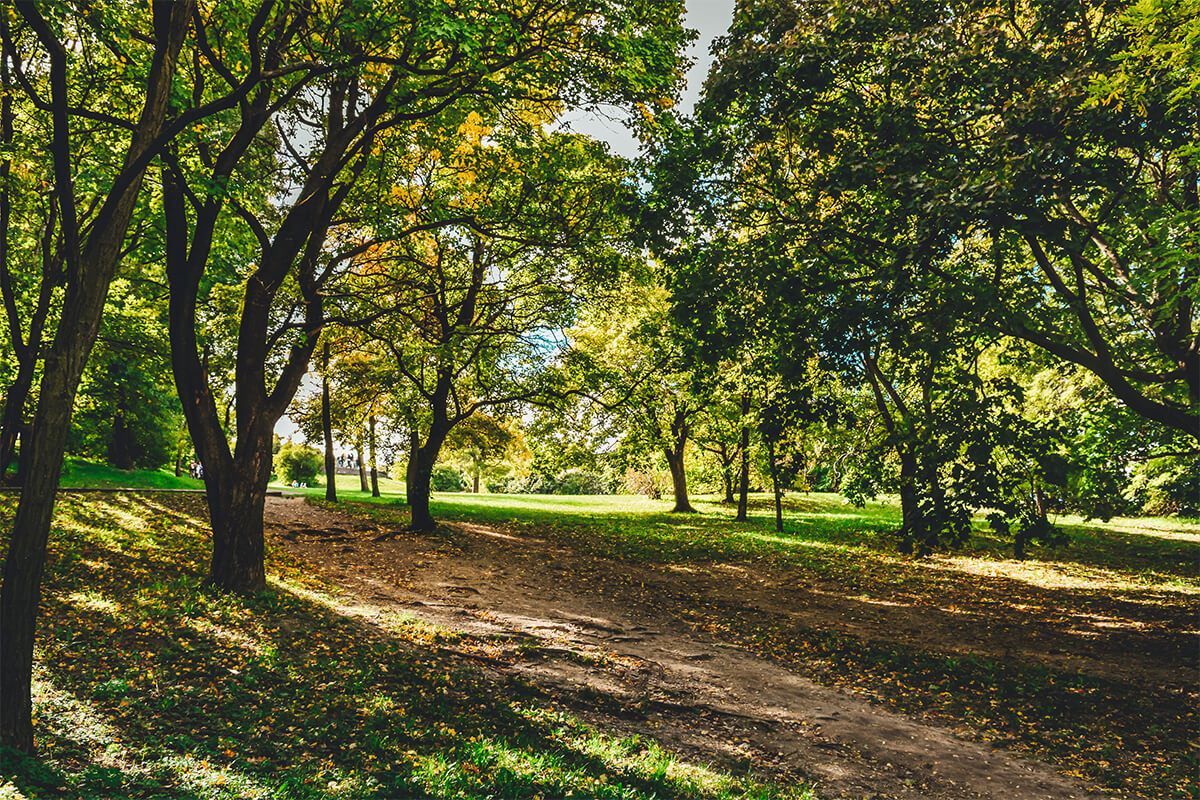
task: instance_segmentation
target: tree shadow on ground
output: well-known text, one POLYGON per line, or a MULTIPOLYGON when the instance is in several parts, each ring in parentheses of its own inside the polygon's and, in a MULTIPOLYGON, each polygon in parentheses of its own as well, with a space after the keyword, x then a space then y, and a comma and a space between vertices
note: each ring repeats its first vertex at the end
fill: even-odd
MULTIPOLYGON (((38 690, 40 760, 5 764, 5 772, 18 789, 34 796, 93 797, 441 797, 482 794, 510 797, 598 793, 634 797, 684 798, 725 796, 673 775, 665 755, 644 743, 620 742, 544 706, 533 688, 500 684, 459 660, 370 622, 340 615, 304 588, 306 575, 288 574, 278 590, 251 597, 222 595, 201 587, 207 553, 202 498, 153 499, 130 495, 63 503, 54 537, 39 642, 41 683, 38 690)), ((737 782, 712 772, 712 784, 737 782)))

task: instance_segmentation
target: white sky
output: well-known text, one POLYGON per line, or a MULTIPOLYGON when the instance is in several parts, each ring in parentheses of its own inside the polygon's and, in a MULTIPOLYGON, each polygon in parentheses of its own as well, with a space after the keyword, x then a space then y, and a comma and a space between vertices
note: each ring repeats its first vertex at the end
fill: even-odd
MULTIPOLYGON (((680 110, 690 114, 698 98, 712 61, 709 49, 713 39, 725 33, 732 21, 734 0, 686 0, 685 26, 699 30, 698 38, 687 51, 687 57, 693 63, 686 76, 686 87, 681 98, 680 110)), ((622 121, 624 113, 614 108, 610 115, 576 112, 565 115, 564 120, 572 130, 607 142, 614 153, 627 157, 637 156, 638 144, 622 121)), ((276 424, 275 433, 285 438, 302 438, 291 419, 285 415, 276 424)), ((300 392, 311 391, 313 387, 306 385, 300 392)))
MULTIPOLYGON (((681 98, 680 110, 690 114, 698 98, 712 61, 709 49, 713 39, 726 33, 732 20, 734 0, 686 0, 685 26, 698 30, 699 36, 686 53, 692 65, 686 76, 686 87, 681 98)), ((608 142, 613 152, 626 157, 637 156, 638 144, 623 123, 624 113, 614 108, 611 114, 591 114, 580 111, 566 114, 562 120, 574 131, 608 142)))

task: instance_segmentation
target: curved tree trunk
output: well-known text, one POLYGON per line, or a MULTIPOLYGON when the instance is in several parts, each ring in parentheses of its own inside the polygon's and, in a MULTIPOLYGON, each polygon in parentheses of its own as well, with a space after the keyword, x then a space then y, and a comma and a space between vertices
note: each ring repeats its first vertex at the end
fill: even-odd
POLYGON ((154 6, 155 55, 147 80, 145 100, 119 175, 94 218, 85 243, 81 242, 73 180, 67 70, 67 47, 57 40, 35 5, 17 6, 49 55, 53 130, 51 146, 58 197, 64 222, 64 247, 71 277, 63 299, 62 319, 47 355, 30 440, 22 443, 25 481, 13 522, 0 591, 0 746, 32 754, 34 747, 30 692, 34 642, 42 573, 73 404, 82 373, 95 342, 108 290, 120 258, 154 140, 163 126, 176 59, 188 29, 192 4, 184 2, 154 6))

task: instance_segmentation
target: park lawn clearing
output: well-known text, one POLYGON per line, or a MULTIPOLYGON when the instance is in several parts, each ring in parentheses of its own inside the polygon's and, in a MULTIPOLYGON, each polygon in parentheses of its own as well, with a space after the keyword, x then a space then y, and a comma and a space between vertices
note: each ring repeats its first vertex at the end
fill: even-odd
MULTIPOLYGON (((702 502, 700 515, 668 515, 665 503, 630 497, 600 498, 438 495, 434 515, 539 539, 591 558, 653 569, 663 580, 639 602, 688 619, 693 628, 786 665, 827 685, 852 688, 889 707, 958 731, 961 735, 1037 756, 1118 796, 1160 799, 1196 797, 1195 603, 1200 590, 1195 553, 1200 527, 1176 520, 1114 520, 1108 523, 1062 519, 1074 543, 1058 550, 1036 550, 1025 562, 1012 560, 1004 543, 983 532, 963 551, 920 560, 897 557, 887 534, 898 521, 898 509, 885 502, 857 510, 828 495, 789 496, 784 535, 774 533, 765 498, 758 498, 752 523, 735 525, 730 508, 702 502)), ((606 595, 626 590, 632 570, 595 568, 586 578, 606 595)), ((403 525, 403 509, 360 505, 355 512, 403 525)), ((450 524, 440 534, 451 547, 463 531, 450 524)), ((571 564, 586 573, 587 558, 571 564)))
MULTIPOLYGON (((614 736, 543 703, 538 693, 517 683, 500 686, 473 667, 433 646, 442 634, 426 626, 377 627, 337 612, 327 585, 275 548, 268 568, 273 591, 249 597, 222 595, 201 588, 208 551, 204 501, 199 495, 126 494, 61 498, 51 543, 40 623, 34 693, 39 759, 4 758, 0 797, 322 798, 468 797, 751 798, 810 798, 805 786, 780 787, 675 758, 649 737, 614 736)), ((11 520, 12 501, 3 512, 11 520)))

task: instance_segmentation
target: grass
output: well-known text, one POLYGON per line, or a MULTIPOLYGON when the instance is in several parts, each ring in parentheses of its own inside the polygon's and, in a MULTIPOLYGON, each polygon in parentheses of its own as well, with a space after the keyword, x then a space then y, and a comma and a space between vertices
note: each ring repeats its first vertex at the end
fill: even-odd
MULTIPOLYGON (((373 498, 369 492, 362 492, 358 474, 352 475, 335 475, 335 485, 340 499, 346 499, 363 502, 391 503, 403 497, 404 483, 380 476, 378 482, 381 493, 381 498, 373 498)), ((285 490, 290 494, 299 494, 311 497, 325 498, 325 484, 303 488, 294 488, 276 479, 270 483, 270 488, 285 490)), ((321 476, 317 479, 323 481, 325 477, 321 476)))
POLYGON ((124 471, 96 462, 68 458, 64 462, 60 485, 67 488, 120 488, 143 489, 204 489, 204 482, 185 475, 175 477, 173 470, 165 469, 124 471))
MULTIPOLYGON (((43 601, 34 690, 39 759, 3 757, 0 798, 263 798, 297 800, 336 798, 513 798, 588 797, 620 799, 810 800, 808 788, 771 786, 703 764, 680 761, 649 739, 612 736, 557 708, 537 689, 518 683, 502 685, 427 646, 438 633, 427 626, 375 624, 338 613, 330 588, 276 553, 269 564, 271 592, 245 597, 218 594, 202 588, 208 549, 202 496, 119 494, 63 497, 58 506, 43 601)), ((0 508, 7 524, 14 507, 10 497, 0 508)))
MULTIPOLYGON (((873 603, 900 604, 931 620, 963 620, 960 635, 970 638, 970 619, 990 620, 990 626, 1031 625, 1058 646, 1070 648, 1075 634, 1108 637, 1121 630, 1148 631, 1149 635, 1133 641, 1183 676, 1194 662, 1195 606, 1200 593, 1200 524, 1172 519, 1115 519, 1105 523, 1066 517, 1057 520, 1072 538, 1069 547, 1034 549, 1026 561, 1011 559, 1010 543, 996 538, 981 522, 970 544, 958 552, 918 560, 897 556, 890 533, 899 525, 899 508, 885 501, 856 509, 834 495, 789 495, 783 534, 774 531, 773 511, 767 497, 754 497, 750 523, 733 523, 733 508, 709 501, 697 502, 698 515, 670 515, 668 502, 638 497, 584 497, 439 494, 432 505, 436 516, 516 529, 603 559, 694 570, 739 566, 748 581, 768 571, 800 586, 818 579, 824 592, 840 594, 848 615, 873 603)), ((1195 720, 1196 684, 1159 686, 1072 671, 1045 659, 987 657, 936 648, 924 649, 882 637, 869 640, 827 628, 816 629, 737 603, 682 595, 675 597, 654 596, 648 602, 686 618, 694 628, 781 662, 825 684, 857 689, 907 714, 924 717, 974 737, 1046 759, 1121 796, 1156 799, 1200 797, 1195 720)), ((403 522, 404 509, 373 504, 361 511, 403 522)), ((1110 657, 1120 664, 1122 640, 1113 637, 1110 657)))

